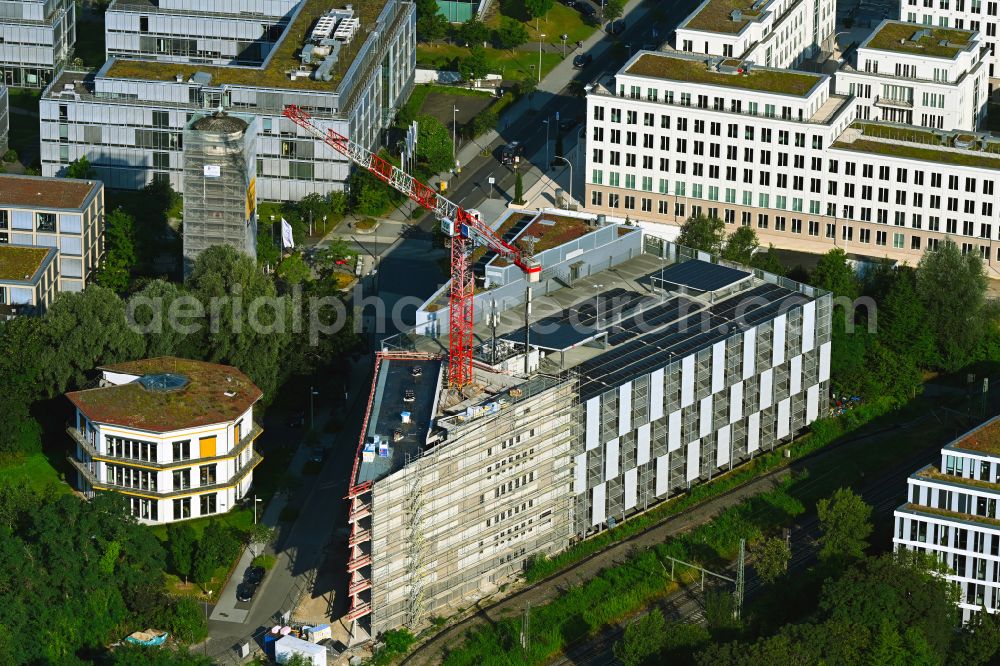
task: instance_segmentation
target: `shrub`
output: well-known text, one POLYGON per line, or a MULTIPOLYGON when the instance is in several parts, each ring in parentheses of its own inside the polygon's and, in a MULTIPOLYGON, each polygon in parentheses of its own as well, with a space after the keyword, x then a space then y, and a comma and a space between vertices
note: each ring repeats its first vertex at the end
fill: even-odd
POLYGON ((18 156, 17 151, 10 147, 3 155, 3 161, 8 163, 12 163, 18 161, 18 156))

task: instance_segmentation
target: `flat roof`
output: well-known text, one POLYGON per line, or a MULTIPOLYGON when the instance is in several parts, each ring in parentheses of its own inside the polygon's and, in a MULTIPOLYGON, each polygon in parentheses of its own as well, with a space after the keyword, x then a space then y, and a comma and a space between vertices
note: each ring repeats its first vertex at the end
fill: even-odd
MULTIPOLYGON (((102 366, 100 370, 140 377, 161 374, 179 375, 189 381, 177 390, 149 390, 137 380, 124 384, 96 388, 68 393, 66 397, 92 421, 159 433, 232 421, 244 413, 262 396, 261 390, 242 372, 231 366, 173 357, 158 357, 102 366)), ((252 424, 245 424, 248 433, 252 424)))
POLYGON ((971 139, 978 149, 972 150, 955 150, 952 133, 941 133, 914 127, 867 122, 863 123, 855 122, 848 128, 862 131, 862 137, 847 141, 842 134, 831 146, 835 148, 956 165, 994 169, 1000 169, 1000 142, 991 141, 989 136, 960 132, 954 134, 971 139), (881 138, 888 141, 878 141, 863 137, 881 138))
POLYGON ((0 281, 18 281, 31 282, 36 274, 44 265, 48 257, 56 253, 55 248, 20 245, 0 245, 0 281))
POLYGON ((886 20, 862 43, 860 48, 867 48, 932 57, 952 59, 967 47, 975 33, 973 31, 950 29, 919 24, 886 20))
POLYGON ((211 85, 240 85, 258 88, 279 88, 334 92, 362 46, 388 0, 372 0, 353 4, 355 17, 360 19, 360 29, 351 42, 341 49, 339 59, 331 71, 332 80, 324 81, 307 78, 289 79, 287 72, 299 69, 300 63, 297 55, 307 40, 316 21, 330 9, 344 9, 348 3, 343 0, 304 0, 301 9, 285 30, 279 43, 275 46, 262 67, 220 66, 132 60, 114 58, 104 70, 107 77, 160 81, 173 81, 178 73, 186 80, 198 72, 211 74, 211 85))
POLYGON ((759 16, 760 10, 753 10, 754 0, 708 0, 679 27, 687 29, 733 34, 740 32, 751 20, 759 16), (735 21, 731 18, 734 10, 741 11, 741 20, 735 21))
POLYGON ((953 442, 949 445, 962 449, 996 455, 1000 455, 1000 417, 996 417, 953 442))
POLYGON ((388 442, 388 457, 379 457, 377 450, 373 461, 360 463, 357 479, 351 483, 361 483, 380 479, 403 467, 409 459, 419 454, 425 445, 434 413, 443 364, 440 359, 383 359, 380 364, 371 411, 368 417, 368 429, 363 435, 365 442, 375 435, 388 442), (410 423, 404 424, 401 417, 402 412, 410 412, 410 423), (413 390, 413 401, 405 401, 407 390, 413 390), (402 438, 394 442, 393 436, 398 429, 402 438), (419 368, 419 376, 414 375, 414 368, 419 368))
POLYGON ((731 74, 710 70, 708 64, 711 59, 703 57, 686 57, 676 54, 644 52, 635 58, 625 70, 625 74, 692 83, 702 83, 804 97, 818 84, 824 79, 821 75, 753 66, 748 74, 731 74))
POLYGON ((715 291, 732 285, 751 276, 750 272, 712 263, 698 259, 694 259, 668 267, 659 274, 649 278, 658 286, 662 283, 669 283, 699 291, 715 291))
POLYGON ((103 186, 100 181, 83 180, 36 176, 26 176, 10 174, 0 174, 0 206, 14 206, 40 208, 79 209, 84 207, 91 193, 103 186))

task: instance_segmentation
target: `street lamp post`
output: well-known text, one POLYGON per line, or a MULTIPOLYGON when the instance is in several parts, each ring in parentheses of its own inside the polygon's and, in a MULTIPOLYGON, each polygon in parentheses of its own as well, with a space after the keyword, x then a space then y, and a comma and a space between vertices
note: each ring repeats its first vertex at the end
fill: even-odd
POLYGON ((263 502, 263 499, 258 499, 255 492, 253 498, 253 508, 254 524, 257 525, 257 512, 256 507, 258 502, 263 502))
POLYGON ((457 159, 456 149, 457 141, 457 106, 453 106, 453 164, 457 159))
POLYGON ((545 141, 546 153, 545 170, 548 170, 550 164, 549 151, 549 127, 550 123, 548 117, 542 121, 545 126, 546 130, 546 139, 545 141))
POLYGON ((569 167, 569 195, 571 200, 573 200, 573 165, 566 157, 557 155, 552 158, 556 160, 561 160, 565 162, 569 167))
POLYGON ((539 43, 538 41, 539 49, 538 77, 538 81, 540 84, 541 79, 542 63, 541 59, 542 51, 542 39, 546 37, 546 34, 542 33, 539 36, 539 43))
POLYGON ((310 430, 314 430, 314 396, 319 395, 319 392, 315 390, 313 386, 310 386, 310 430))
POLYGON ((568 37, 568 35, 564 33, 560 36, 562 41, 563 49, 563 58, 567 57, 566 56, 566 45, 568 37))
MULTIPOLYGON (((205 610, 205 614, 206 626, 207 628, 209 618, 208 613, 208 600, 206 599, 204 603, 205 610)), ((203 643, 205 656, 207 656, 207 648, 208 638, 206 637, 203 643)), ((209 598, 211 597, 212 591, 208 589, 207 593, 209 598)))

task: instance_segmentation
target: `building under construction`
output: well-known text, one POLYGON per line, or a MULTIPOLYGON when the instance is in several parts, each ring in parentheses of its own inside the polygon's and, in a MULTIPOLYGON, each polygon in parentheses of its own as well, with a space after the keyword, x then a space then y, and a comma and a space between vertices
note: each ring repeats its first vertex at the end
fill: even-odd
POLYGON ((831 303, 829 294, 768 273, 724 264, 706 255, 592 216, 545 211, 534 214, 511 213, 495 231, 521 243, 527 235, 545 270, 530 292, 521 273, 504 273, 504 261, 486 257, 482 270, 492 278, 489 287, 476 292, 475 383, 459 392, 446 387, 447 339, 435 336, 449 327, 427 321, 416 333, 391 339, 379 353, 350 490, 349 588, 352 640, 359 643, 393 627, 419 627, 427 618, 465 607, 514 578, 532 556, 551 555, 776 447, 826 412, 829 388, 831 303))
POLYGON ((230 114, 221 110, 208 114, 196 114, 184 128, 184 201, 183 254, 185 276, 189 273, 200 253, 212 245, 228 245, 252 257, 256 258, 256 166, 257 122, 254 116, 230 114))

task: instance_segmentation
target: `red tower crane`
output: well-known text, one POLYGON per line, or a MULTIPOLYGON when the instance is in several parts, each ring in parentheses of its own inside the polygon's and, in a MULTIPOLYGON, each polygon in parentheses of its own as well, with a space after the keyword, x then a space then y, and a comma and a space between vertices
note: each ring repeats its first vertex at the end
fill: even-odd
POLYGON ((540 263, 518 248, 502 240, 482 221, 399 168, 333 130, 318 127, 307 112, 294 105, 287 105, 282 113, 315 138, 347 157, 354 164, 364 169, 433 213, 441 223, 442 230, 451 237, 451 274, 449 298, 449 363, 448 378, 450 388, 463 388, 472 382, 472 356, 474 341, 474 278, 469 262, 470 247, 478 242, 485 245, 498 255, 512 262, 524 272, 529 282, 539 282, 541 270, 540 263))

